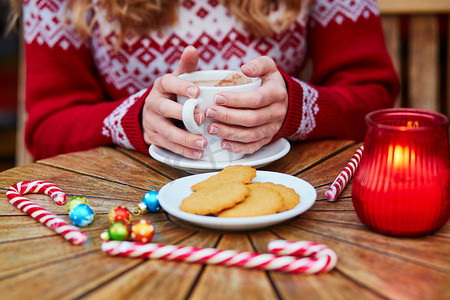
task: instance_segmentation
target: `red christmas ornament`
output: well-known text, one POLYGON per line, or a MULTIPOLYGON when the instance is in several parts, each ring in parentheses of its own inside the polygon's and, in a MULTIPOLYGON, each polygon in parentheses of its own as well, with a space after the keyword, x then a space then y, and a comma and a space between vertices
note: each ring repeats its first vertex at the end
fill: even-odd
POLYGON ((150 243, 153 238, 155 233, 155 229, 153 224, 149 221, 145 220, 141 220, 136 222, 132 225, 131 232, 131 237, 134 241, 142 243, 150 243))
POLYGON ((117 222, 122 222, 126 224, 130 224, 132 221, 132 215, 131 213, 126 207, 122 206, 118 206, 118 207, 111 209, 108 215, 109 220, 111 224, 117 222))

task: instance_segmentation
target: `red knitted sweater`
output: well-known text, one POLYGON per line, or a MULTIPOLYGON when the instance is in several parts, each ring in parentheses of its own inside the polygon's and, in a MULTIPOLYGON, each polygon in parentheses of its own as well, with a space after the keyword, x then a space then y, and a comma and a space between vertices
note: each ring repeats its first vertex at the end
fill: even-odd
MULTIPOLYGON (((275 138, 284 137, 293 140, 333 137, 361 140, 365 132, 364 115, 371 110, 392 106, 398 91, 398 80, 386 51, 376 0, 304 0, 305 9, 289 30, 264 38, 256 38, 245 31, 218 1, 180 0, 179 21, 175 27, 154 31, 143 37, 128 36, 119 50, 113 48, 117 35, 117 24, 113 21, 105 22, 103 13, 98 17, 93 36, 88 40, 82 40, 65 17, 66 1, 31 0, 24 3, 24 29, 26 64, 26 104, 28 115, 26 130, 26 142, 33 156, 38 159, 62 153, 83 150, 103 145, 114 144, 147 153, 148 148, 143 139, 140 116, 144 100, 156 78, 175 69, 184 47, 194 45, 200 52, 199 69, 239 69, 242 64, 262 55, 268 55, 274 59, 286 82, 289 96, 289 110, 283 125, 275 138), (312 63, 312 74, 308 82, 296 79, 308 58, 312 63), (100 36, 100 21, 104 37, 100 36)), ((270 15, 277 19, 280 9, 270 15)))

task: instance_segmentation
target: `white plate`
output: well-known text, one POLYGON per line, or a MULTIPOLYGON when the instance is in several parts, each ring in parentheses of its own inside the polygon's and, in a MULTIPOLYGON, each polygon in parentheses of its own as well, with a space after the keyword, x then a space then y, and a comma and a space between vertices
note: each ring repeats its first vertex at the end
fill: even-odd
POLYGON ((174 153, 166 149, 161 148, 154 145, 151 145, 149 149, 149 154, 155 159, 161 162, 176 168, 184 170, 190 173, 198 173, 214 171, 218 171, 229 165, 248 165, 255 168, 259 168, 279 159, 287 154, 290 149, 290 144, 286 139, 283 138, 263 147, 256 152, 250 155, 246 155, 242 158, 231 162, 213 162, 190 159, 174 153))
POLYGON ((263 216, 236 218, 221 218, 210 216, 204 216, 187 213, 180 210, 179 207, 184 199, 192 193, 191 186, 217 173, 217 172, 206 173, 188 176, 172 181, 161 188, 158 195, 158 199, 162 207, 165 211, 173 216, 185 221, 204 227, 213 229, 230 230, 248 230, 266 227, 283 222, 301 214, 306 211, 314 204, 317 195, 313 186, 307 182, 299 178, 289 175, 281 173, 266 171, 257 171, 257 175, 251 182, 272 182, 278 184, 282 184, 295 190, 300 196, 300 203, 292 209, 284 212, 263 216))

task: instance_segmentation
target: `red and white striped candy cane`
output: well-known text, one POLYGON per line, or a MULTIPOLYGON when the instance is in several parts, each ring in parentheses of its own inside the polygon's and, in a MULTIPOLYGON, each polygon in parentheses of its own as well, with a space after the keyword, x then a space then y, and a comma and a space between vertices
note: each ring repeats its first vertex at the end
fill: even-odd
POLYGON ((328 199, 328 201, 333 202, 337 199, 355 173, 361 159, 364 147, 362 146, 358 148, 348 164, 331 185, 329 189, 324 193, 328 199))
POLYGON ((233 250, 223 250, 212 248, 200 248, 185 246, 169 245, 165 245, 153 243, 145 244, 123 241, 108 241, 102 243, 101 250, 107 254, 113 256, 121 256, 137 258, 145 258, 194 263, 239 267, 243 268, 285 272, 289 273, 306 274, 315 274, 325 272, 331 270, 335 265, 337 260, 336 255, 331 249, 327 254, 313 257, 306 257, 282 256, 266 253, 241 252, 233 250))
POLYGON ((301 256, 308 257, 325 258, 331 261, 327 264, 327 268, 323 271, 329 271, 336 265, 337 261, 337 256, 335 252, 330 248, 328 246, 307 241, 297 241, 275 240, 271 240, 268 245, 268 249, 270 253, 278 255, 291 256, 301 256))
POLYGON ((8 189, 6 193, 9 202, 21 210, 45 225, 51 228, 70 242, 75 245, 81 245, 86 241, 87 237, 84 232, 66 222, 61 218, 51 213, 23 196, 24 194, 33 193, 42 193, 52 197, 55 202, 59 205, 63 205, 66 201, 66 196, 59 187, 49 182, 32 180, 34 181, 26 181, 17 183, 10 187, 8 189))

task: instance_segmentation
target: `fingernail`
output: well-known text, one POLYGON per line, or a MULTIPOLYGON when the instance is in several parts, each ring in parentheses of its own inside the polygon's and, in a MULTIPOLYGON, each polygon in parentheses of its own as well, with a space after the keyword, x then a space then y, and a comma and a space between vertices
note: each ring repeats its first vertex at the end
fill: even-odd
POLYGON ((196 146, 200 149, 204 149, 204 140, 198 139, 200 140, 197 140, 194 142, 196 146))
POLYGON ((243 67, 248 68, 251 72, 255 72, 257 70, 255 66, 253 64, 249 63, 244 65, 243 66, 243 67))
POLYGON ((215 103, 219 105, 227 104, 226 103, 226 98, 224 96, 220 95, 216 95, 215 98, 215 103))
POLYGON ((195 87, 190 87, 187 89, 187 93, 190 98, 194 98, 196 94, 197 88, 195 87))
POLYGON ((228 143, 224 143, 223 145, 223 149, 229 150, 230 148, 231 150, 231 145, 228 143))
POLYGON ((197 122, 198 125, 202 124, 204 120, 203 119, 203 114, 197 113, 194 114, 194 119, 199 122, 197 122))
POLYGON ((193 154, 195 158, 200 159, 202 156, 202 151, 193 151, 193 154))
POLYGON ((209 118, 215 118, 217 116, 217 112, 214 110, 210 108, 208 108, 206 112, 206 116, 209 118))
POLYGON ((219 128, 218 128, 214 126, 210 126, 210 128, 209 133, 212 134, 218 134, 220 132, 219 128))

